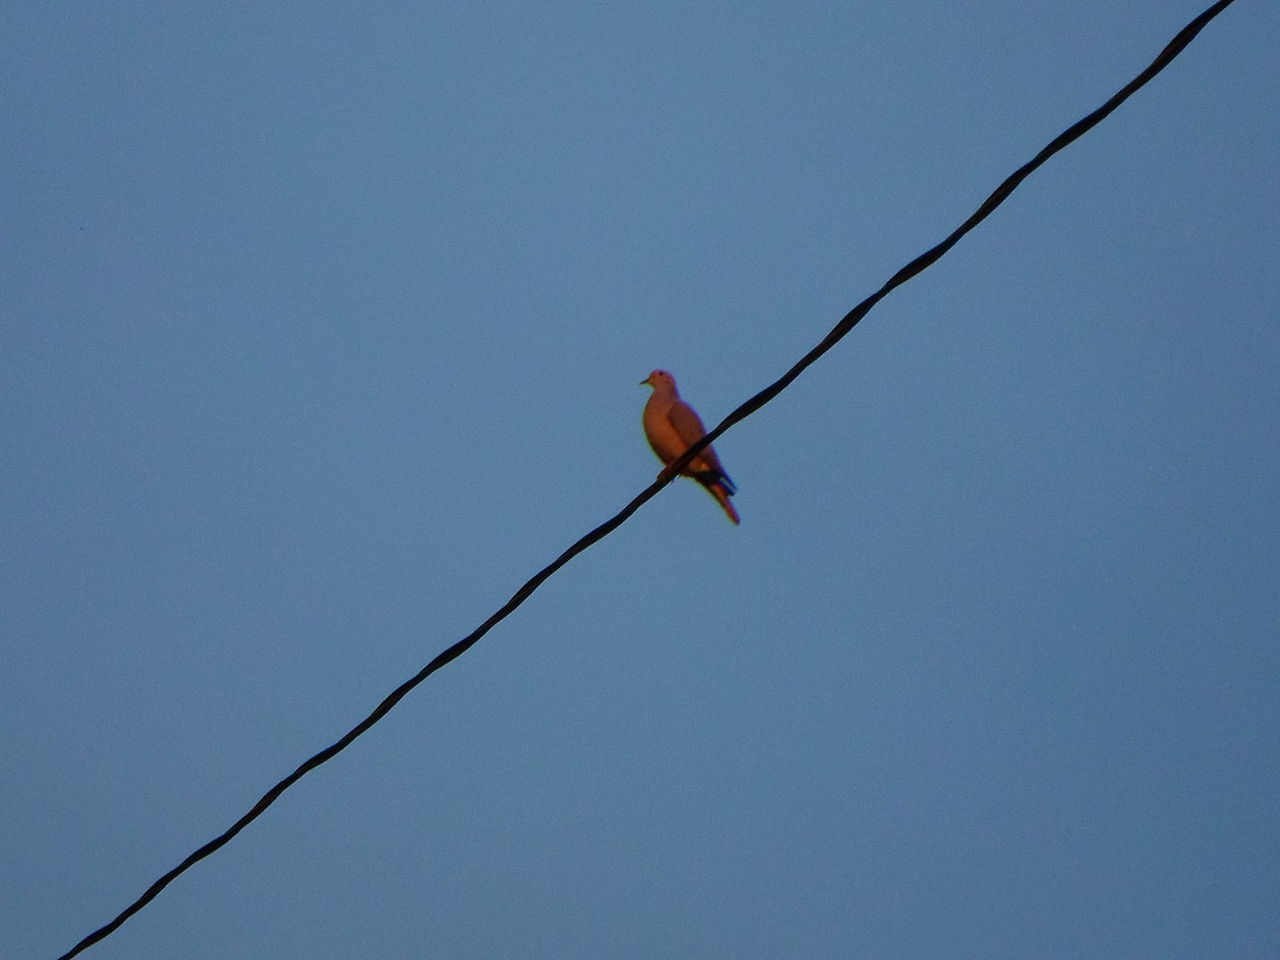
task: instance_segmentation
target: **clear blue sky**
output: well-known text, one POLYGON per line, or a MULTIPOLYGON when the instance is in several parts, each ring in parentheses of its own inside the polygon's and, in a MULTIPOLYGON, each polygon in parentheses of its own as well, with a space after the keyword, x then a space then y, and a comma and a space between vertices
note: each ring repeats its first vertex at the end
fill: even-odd
MULTIPOLYGON (((0 380, 0 653, 0 957, 54 957, 100 924, 499 604, 527 576, 637 493, 657 472, 638 425, 649 369, 668 367, 709 424, 778 375, 855 303, 960 222, 1004 176, 1124 83, 1208 0, 542 4, 10 4, 0 34, 0 380)), ((1275 958, 1280 950, 1280 227, 1280 5, 1240 0, 1123 110, 1058 158, 938 266, 885 301, 839 348, 717 446, 740 491, 737 529, 692 482, 677 483, 560 575, 464 658, 430 680, 369 734, 86 956, 135 960, 415 958, 1275 958)))

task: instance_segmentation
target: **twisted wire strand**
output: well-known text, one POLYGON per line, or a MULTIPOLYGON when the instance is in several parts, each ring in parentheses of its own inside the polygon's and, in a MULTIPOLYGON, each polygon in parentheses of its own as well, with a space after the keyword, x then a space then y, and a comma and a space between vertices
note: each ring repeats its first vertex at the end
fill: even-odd
POLYGON ((340 753, 393 709, 404 697, 436 671, 458 658, 518 607, 561 567, 615 530, 674 478, 703 448, 776 397, 806 369, 838 343, 890 292, 925 271, 1002 204, 1026 178, 1061 150, 1088 132, 1167 66, 1191 43, 1203 28, 1235 0, 1219 0, 1185 25, 1147 67, 1102 105, 1067 128, 1012 174, 949 236, 902 267, 879 289, 850 310, 830 332, 778 379, 739 405, 657 479, 613 516, 578 539, 549 564, 537 572, 475 630, 446 649, 389 694, 369 714, 339 740, 304 761, 294 771, 270 788, 248 811, 223 832, 191 853, 148 887, 146 891, 110 921, 87 935, 57 960, 69 960, 105 938, 154 899, 172 880, 228 843, 302 777, 340 753))

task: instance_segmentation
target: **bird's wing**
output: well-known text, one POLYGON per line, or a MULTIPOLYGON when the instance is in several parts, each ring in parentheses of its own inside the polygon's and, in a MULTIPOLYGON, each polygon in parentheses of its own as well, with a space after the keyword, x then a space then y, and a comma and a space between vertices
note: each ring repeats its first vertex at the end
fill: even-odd
POLYGON ((696 412, 684 401, 676 399, 671 405, 668 411, 668 418, 687 448, 705 435, 705 427, 696 412))
MULTIPOLYGON (((668 413, 668 418, 683 442, 686 449, 704 436, 706 432, 704 425, 695 411, 684 401, 677 399, 672 404, 668 413)), ((720 474, 724 474, 723 468, 714 450, 709 446, 704 448, 695 460, 695 464, 700 461, 720 474)))

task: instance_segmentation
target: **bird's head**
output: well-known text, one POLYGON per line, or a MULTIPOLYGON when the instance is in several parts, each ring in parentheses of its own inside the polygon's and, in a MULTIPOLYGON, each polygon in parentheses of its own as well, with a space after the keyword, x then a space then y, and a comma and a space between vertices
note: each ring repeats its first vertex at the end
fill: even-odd
POLYGON ((656 390, 666 388, 675 391, 675 385, 674 377, 667 371, 659 369, 654 369, 645 380, 641 381, 641 385, 648 385, 652 387, 656 390))

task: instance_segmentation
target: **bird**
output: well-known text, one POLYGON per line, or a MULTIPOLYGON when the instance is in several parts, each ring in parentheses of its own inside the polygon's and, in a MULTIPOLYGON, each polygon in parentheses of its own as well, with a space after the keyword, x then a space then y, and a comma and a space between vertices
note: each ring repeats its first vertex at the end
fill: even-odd
MULTIPOLYGON (((667 469, 706 433, 703 423, 695 411, 680 398, 674 378, 667 370, 655 369, 640 384, 652 387, 653 391, 644 408, 642 420, 647 441, 667 469)), ((713 448, 708 444, 680 473, 696 480, 714 497, 734 524, 740 524, 740 517, 729 499, 738 492, 736 486, 727 474, 713 448)), ((662 478, 670 472, 665 468, 658 476, 662 478)))

